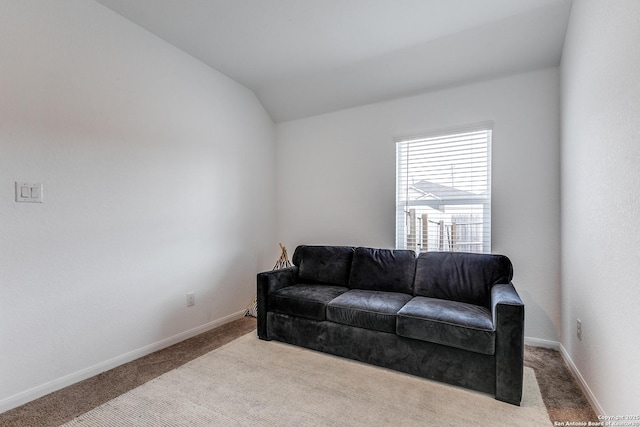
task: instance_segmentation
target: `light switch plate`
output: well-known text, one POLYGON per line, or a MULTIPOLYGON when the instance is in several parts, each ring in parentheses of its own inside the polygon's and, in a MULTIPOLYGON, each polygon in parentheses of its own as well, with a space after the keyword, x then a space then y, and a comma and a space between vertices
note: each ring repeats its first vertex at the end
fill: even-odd
POLYGON ((15 182, 16 202, 39 203, 43 203, 43 187, 42 183, 15 182))

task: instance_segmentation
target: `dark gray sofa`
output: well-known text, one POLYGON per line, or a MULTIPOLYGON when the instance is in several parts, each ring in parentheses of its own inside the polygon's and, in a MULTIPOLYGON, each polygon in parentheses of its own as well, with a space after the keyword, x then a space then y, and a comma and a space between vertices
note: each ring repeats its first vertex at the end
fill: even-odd
POLYGON ((276 340, 491 394, 497 399, 519 405, 522 394, 524 338, 524 306, 511 282, 513 274, 512 264, 506 256, 449 252, 426 252, 416 257, 413 251, 336 246, 298 246, 293 255, 293 267, 257 274, 258 336, 264 340, 276 340))

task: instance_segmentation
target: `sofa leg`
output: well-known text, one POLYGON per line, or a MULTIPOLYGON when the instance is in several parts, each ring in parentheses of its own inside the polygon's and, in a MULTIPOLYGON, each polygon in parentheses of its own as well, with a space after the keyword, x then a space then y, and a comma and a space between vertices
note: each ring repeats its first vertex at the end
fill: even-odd
POLYGON ((271 341, 271 338, 267 336, 269 335, 266 333, 261 333, 261 332, 259 329, 257 332, 257 335, 260 340, 271 341))
POLYGON ((520 406, 522 397, 523 381, 522 374, 518 375, 514 375, 510 377, 510 381, 501 381, 501 379, 505 379, 498 375, 496 387, 496 394, 495 399, 518 406, 520 406))
POLYGON ((521 400, 519 399, 513 399, 501 397, 496 396, 495 399, 507 403, 518 406, 521 406, 521 400))

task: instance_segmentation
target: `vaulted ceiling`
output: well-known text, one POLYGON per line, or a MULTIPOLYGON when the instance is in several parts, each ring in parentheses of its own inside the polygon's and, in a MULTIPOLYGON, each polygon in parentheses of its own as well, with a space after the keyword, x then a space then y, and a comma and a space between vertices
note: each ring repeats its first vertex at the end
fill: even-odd
POLYGON ((97 0, 102 4, 252 90, 275 121, 284 121, 514 73, 559 65, 572 0, 97 0))

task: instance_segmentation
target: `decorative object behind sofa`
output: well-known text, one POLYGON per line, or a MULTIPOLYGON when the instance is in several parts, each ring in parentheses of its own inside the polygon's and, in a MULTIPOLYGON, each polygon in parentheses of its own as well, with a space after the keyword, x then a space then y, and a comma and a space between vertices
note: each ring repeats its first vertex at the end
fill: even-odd
MULTIPOLYGON (((284 268, 291 267, 291 262, 289 261, 286 248, 280 243, 279 244, 281 250, 281 254, 274 267, 273 270, 276 270, 284 268)), ((257 296, 255 296, 245 311, 244 317, 250 316, 251 317, 257 317, 257 296)))
POLYGON ((258 336, 264 340, 277 340, 365 362, 491 394, 500 400, 519 405, 522 394, 524 347, 524 306, 512 283, 513 269, 509 259, 502 255, 438 252, 421 253, 416 259, 414 251, 335 246, 299 246, 294 253, 292 267, 257 274, 258 336))

